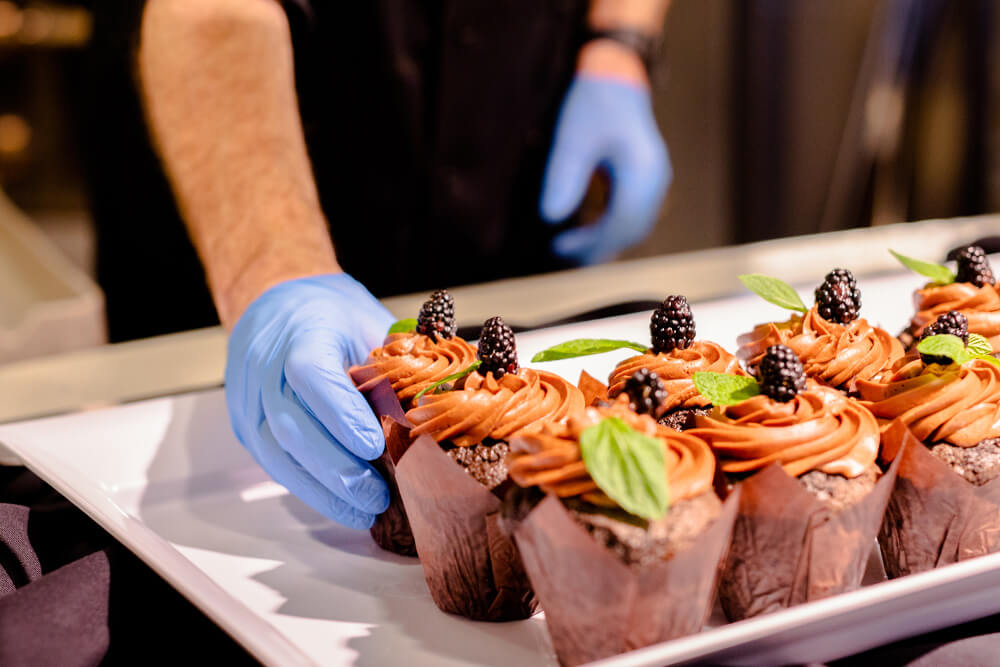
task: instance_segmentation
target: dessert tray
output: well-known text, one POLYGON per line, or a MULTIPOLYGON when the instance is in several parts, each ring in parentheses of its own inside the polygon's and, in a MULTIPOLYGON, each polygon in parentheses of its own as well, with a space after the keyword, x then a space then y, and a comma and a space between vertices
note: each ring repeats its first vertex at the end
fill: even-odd
MULTIPOLYGON (((142 401, 132 404, 0 426, 0 442, 141 557, 265 664, 377 665, 405 661, 410 665, 516 664, 525 667, 557 664, 540 614, 526 621, 498 624, 468 621, 439 612, 430 598, 419 562, 379 550, 366 532, 343 529, 315 513, 268 479, 231 434, 221 389, 142 401)), ((726 624, 715 614, 703 632, 604 660, 601 665, 661 665, 705 660, 714 664, 763 664, 830 660, 912 635, 1000 612, 1000 553, 887 582, 874 547, 862 589, 738 623, 726 624)), ((734 350, 736 335, 767 319, 784 319, 783 311, 750 295, 693 304, 699 335, 734 350)), ((920 277, 910 274, 859 278, 865 301, 861 315, 894 333, 902 329, 911 313, 910 293, 922 283, 920 277)), ((518 334, 521 361, 552 344, 580 336, 648 340, 648 312, 518 334)), ((543 366, 575 382, 582 368, 601 379, 630 351, 554 362, 543 366)), ((811 302, 811 286, 799 285, 805 300, 811 302)))

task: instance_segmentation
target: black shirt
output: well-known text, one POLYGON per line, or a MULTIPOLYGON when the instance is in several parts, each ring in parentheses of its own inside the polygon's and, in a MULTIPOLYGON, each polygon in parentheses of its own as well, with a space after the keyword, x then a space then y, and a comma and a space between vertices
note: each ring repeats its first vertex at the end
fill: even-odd
MULTIPOLYGON (((541 183, 559 105, 572 76, 583 29, 587 0, 371 0, 350 3, 286 0, 286 9, 292 30, 300 111, 321 200, 342 266, 380 296, 563 268, 548 250, 554 231, 537 217, 541 183)), ((143 125, 133 64, 142 4, 120 0, 98 4, 92 52, 98 105, 91 113, 90 179, 98 239, 98 278, 107 295, 110 335, 116 341, 216 323, 204 278, 143 125)))

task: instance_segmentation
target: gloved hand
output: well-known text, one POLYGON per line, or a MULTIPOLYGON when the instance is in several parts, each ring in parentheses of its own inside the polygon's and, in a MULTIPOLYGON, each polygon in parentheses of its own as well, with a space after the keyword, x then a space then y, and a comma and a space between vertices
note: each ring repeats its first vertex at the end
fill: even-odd
POLYGON ((386 483, 367 461, 380 456, 386 443, 378 421, 344 370, 349 364, 362 362, 382 341, 394 318, 363 286, 345 273, 295 279, 273 287, 257 298, 240 317, 229 339, 225 383, 226 400, 235 435, 273 479, 320 513, 351 528, 370 528, 375 516, 388 508, 389 497, 386 483))
POLYGON ((567 230, 553 239, 553 251, 560 256, 586 265, 609 259, 622 250, 644 239, 654 224, 672 175, 668 153, 653 116, 649 91, 646 87, 606 77, 578 74, 567 92, 556 127, 555 138, 544 179, 540 208, 542 217, 552 224, 569 217, 582 202, 592 175, 597 167, 602 166, 609 171, 612 182, 610 202, 606 211, 594 224, 567 230))

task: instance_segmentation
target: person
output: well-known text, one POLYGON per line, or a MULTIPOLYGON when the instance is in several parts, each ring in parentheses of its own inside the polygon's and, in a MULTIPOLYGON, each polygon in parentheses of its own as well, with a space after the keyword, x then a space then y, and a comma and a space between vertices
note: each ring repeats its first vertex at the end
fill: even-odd
POLYGON ((380 425, 344 371, 379 344, 393 319, 367 289, 407 291, 605 260, 644 238, 654 222, 671 176, 668 155, 652 114, 647 67, 669 0, 523 0, 483 3, 442 0, 331 3, 266 0, 147 0, 142 20, 138 67, 150 128, 184 220, 201 259, 221 322, 230 332, 225 380, 227 405, 236 436, 270 475, 313 508, 346 526, 365 529, 388 504, 388 488, 369 463, 385 448, 380 425), (599 167, 612 182, 606 210, 594 224, 576 225, 573 216, 599 167))

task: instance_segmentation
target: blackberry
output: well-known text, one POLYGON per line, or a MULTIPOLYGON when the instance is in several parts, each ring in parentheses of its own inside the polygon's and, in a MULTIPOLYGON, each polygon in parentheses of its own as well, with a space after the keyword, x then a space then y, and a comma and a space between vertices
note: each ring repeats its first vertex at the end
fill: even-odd
POLYGON ((640 369, 625 381, 624 392, 629 398, 629 407, 637 413, 642 414, 656 415, 666 400, 666 391, 663 383, 655 372, 644 369, 640 369))
POLYGON ((479 338, 477 355, 482 363, 478 371, 483 375, 491 371, 498 380, 505 373, 515 373, 519 369, 515 344, 514 335, 510 327, 505 324, 500 316, 496 316, 485 322, 479 338))
MULTIPOLYGON (((920 336, 920 340, 934 335, 949 334, 962 338, 964 344, 968 345, 968 321, 966 316, 957 311, 948 311, 926 327, 920 336)), ((930 365, 935 363, 945 365, 951 364, 951 360, 946 357, 922 354, 921 358, 924 364, 930 365)))
POLYGON ((457 327, 454 315, 454 299, 445 289, 432 292, 429 299, 422 304, 417 320, 417 332, 430 337, 435 340, 439 338, 448 339, 452 338, 457 332, 457 327))
POLYGON ((827 321, 843 324, 847 324, 858 318, 861 305, 861 295, 853 275, 849 270, 837 268, 827 274, 824 281, 815 291, 815 300, 820 316, 827 321))
POLYGON ((978 287, 982 287, 988 284, 991 285, 995 283, 995 279, 984 250, 979 246, 969 246, 956 249, 949 254, 948 258, 956 260, 957 264, 956 282, 965 282, 974 284, 978 287))
POLYGON ((661 306, 653 312, 650 322, 650 328, 652 348, 655 353, 663 352, 667 353, 675 349, 686 349, 695 338, 696 330, 692 313, 686 298, 681 295, 671 295, 664 300, 661 306))
POLYGON ((762 392, 773 399, 782 402, 789 402, 806 387, 806 380, 802 364, 796 354, 788 347, 780 344, 769 347, 759 365, 758 370, 762 392))

